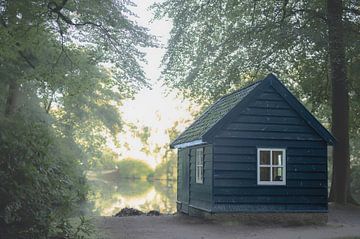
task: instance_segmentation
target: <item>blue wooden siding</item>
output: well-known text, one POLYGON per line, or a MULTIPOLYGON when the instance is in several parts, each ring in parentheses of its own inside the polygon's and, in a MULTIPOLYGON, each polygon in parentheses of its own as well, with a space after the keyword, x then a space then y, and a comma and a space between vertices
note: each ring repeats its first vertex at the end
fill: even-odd
POLYGON ((189 197, 189 169, 188 171, 189 163, 189 149, 180 149, 178 153, 178 168, 177 189, 177 201, 181 203, 180 206, 180 210, 183 212, 188 213, 189 197))
POLYGON ((327 211, 327 144, 288 104, 270 85, 252 102, 217 132, 213 140, 213 204, 212 211, 217 212, 276 211, 327 211), (257 147, 286 148, 286 186, 273 186, 257 185, 257 147))
POLYGON ((195 156, 197 147, 190 148, 190 206, 192 206, 201 209, 210 210, 212 203, 212 172, 212 145, 207 145, 203 146, 199 146, 204 148, 204 163, 203 184, 196 183, 196 174, 195 176, 196 168, 196 161, 195 156))

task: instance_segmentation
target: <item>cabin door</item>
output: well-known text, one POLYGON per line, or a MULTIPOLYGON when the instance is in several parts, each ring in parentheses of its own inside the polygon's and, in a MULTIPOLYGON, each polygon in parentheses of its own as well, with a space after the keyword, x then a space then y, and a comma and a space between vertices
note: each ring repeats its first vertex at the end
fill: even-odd
POLYGON ((182 201, 181 211, 185 213, 188 213, 189 199, 189 190, 190 166, 190 150, 188 149, 186 149, 184 153, 186 153, 185 154, 182 161, 182 185, 182 201))

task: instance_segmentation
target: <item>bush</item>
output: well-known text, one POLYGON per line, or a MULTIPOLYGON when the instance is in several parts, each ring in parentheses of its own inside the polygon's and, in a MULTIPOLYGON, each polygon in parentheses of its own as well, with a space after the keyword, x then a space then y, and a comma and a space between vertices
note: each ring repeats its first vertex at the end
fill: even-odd
POLYGON ((80 201, 85 200, 86 190, 84 174, 76 157, 68 148, 64 139, 57 137, 51 128, 45 124, 41 123, 31 123, 18 119, 0 119, 0 232, 0 238, 48 238, 50 234, 72 214, 80 201))
POLYGON ((129 158, 119 161, 117 165, 120 175, 120 177, 127 178, 139 178, 146 179, 148 176, 153 174, 153 169, 146 163, 143 161, 129 158))

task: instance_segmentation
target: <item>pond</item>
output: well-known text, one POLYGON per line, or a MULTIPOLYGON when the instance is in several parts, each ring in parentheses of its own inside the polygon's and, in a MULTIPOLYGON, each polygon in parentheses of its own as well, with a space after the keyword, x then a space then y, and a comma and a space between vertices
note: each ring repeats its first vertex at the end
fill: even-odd
POLYGON ((176 210, 176 182, 165 180, 154 180, 152 181, 136 179, 130 179, 120 178, 115 172, 112 172, 103 174, 88 173, 88 180, 90 187, 90 193, 87 204, 88 210, 86 210, 92 214, 104 216, 111 216, 119 212, 122 208, 129 207, 138 209, 145 212, 152 210, 157 210, 163 213, 174 213, 176 210))

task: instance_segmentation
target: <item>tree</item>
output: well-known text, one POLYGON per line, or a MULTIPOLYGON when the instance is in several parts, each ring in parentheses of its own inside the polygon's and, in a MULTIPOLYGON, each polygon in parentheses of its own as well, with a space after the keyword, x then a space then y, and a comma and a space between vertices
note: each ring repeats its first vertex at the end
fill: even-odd
POLYGON ((328 44, 329 59, 330 77, 332 85, 332 132, 337 140, 336 144, 334 146, 333 176, 330 199, 341 204, 346 204, 347 202, 349 182, 350 162, 349 147, 349 102, 347 81, 346 74, 346 66, 344 34, 344 28, 342 20, 343 14, 342 10, 343 6, 341 0, 327 0, 327 17, 329 45, 328 44))
MULTIPOLYGON (((359 75, 347 74, 345 69, 354 69, 360 52, 359 43, 359 9, 354 1, 327 1, 327 5, 324 1, 244 1, 232 0, 222 1, 214 0, 192 1, 179 1, 166 1, 155 6, 158 17, 167 16, 173 20, 173 27, 168 49, 163 60, 165 67, 163 74, 164 81, 171 87, 179 89, 188 97, 196 98, 201 102, 210 102, 222 95, 248 82, 261 77, 269 72, 275 72, 283 79, 287 80, 287 84, 324 123, 331 124, 333 135, 339 140, 334 149, 334 177, 331 195, 346 195, 348 185, 349 157, 349 145, 348 102, 357 107, 359 96, 359 75)), ((330 199, 342 204, 347 201, 346 196, 330 197, 330 199)), ((359 123, 352 120, 350 133, 360 128, 359 123)), ((351 108, 351 114, 359 112, 359 108, 351 108)))
POLYGON ((117 69, 111 72, 111 76, 114 81, 112 86, 117 86, 122 93, 132 92, 140 87, 146 86, 146 79, 138 61, 143 61, 143 53, 139 51, 137 47, 154 46, 154 38, 147 34, 147 29, 138 26, 130 17, 134 15, 127 7, 133 3, 109 0, 100 2, 96 1, 85 2, 63 0, 59 1, 51 1, 39 0, 18 2, 5 0, 0 2, 1 39, 5 44, 2 48, 1 62, 3 68, 12 67, 14 72, 14 65, 22 64, 21 75, 7 77, 9 88, 6 113, 12 113, 15 109, 16 96, 22 82, 20 78, 27 78, 26 80, 37 81, 40 88, 51 91, 49 95, 61 96, 68 92, 63 92, 69 89, 66 85, 71 83, 71 78, 77 77, 76 86, 80 89, 84 87, 92 87, 81 82, 81 76, 86 77, 93 72, 89 71, 90 66, 99 67, 101 63, 117 69), (86 58, 81 60, 76 56, 85 52, 86 58))
POLYGON ((135 5, 130 1, 107 0, 103 1, 41 0, 18 1, 8 0, 0 0, 0 89, 0 198, 0 238, 48 238, 52 236, 62 238, 75 238, 75 234, 83 238, 78 229, 73 236, 70 232, 68 218, 73 217, 80 202, 85 200, 87 190, 84 169, 93 163, 88 158, 97 156, 108 135, 117 135, 122 123, 117 107, 122 99, 130 97, 139 89, 148 85, 140 64, 145 58, 139 47, 155 46, 155 39, 149 35, 147 29, 138 26, 129 7, 135 5))
POLYGON ((81 143, 86 154, 85 159, 101 154, 99 148, 105 141, 104 132, 114 137, 121 129, 122 123, 116 109, 122 99, 130 97, 139 89, 148 85, 143 71, 138 62, 144 61, 144 55, 138 48, 155 45, 155 38, 149 35, 147 29, 136 25, 134 14, 129 10, 129 6, 135 6, 130 0, 125 2, 112 0, 83 2, 66 0, 48 1, 43 0, 23 1, 0 1, 0 40, 4 43, 1 47, 2 53, 0 57, 0 71, 7 90, 3 92, 5 101, 3 113, 7 116, 14 115, 22 106, 26 98, 23 88, 27 88, 36 93, 44 110, 53 117, 52 122, 63 136, 77 143, 81 143))

